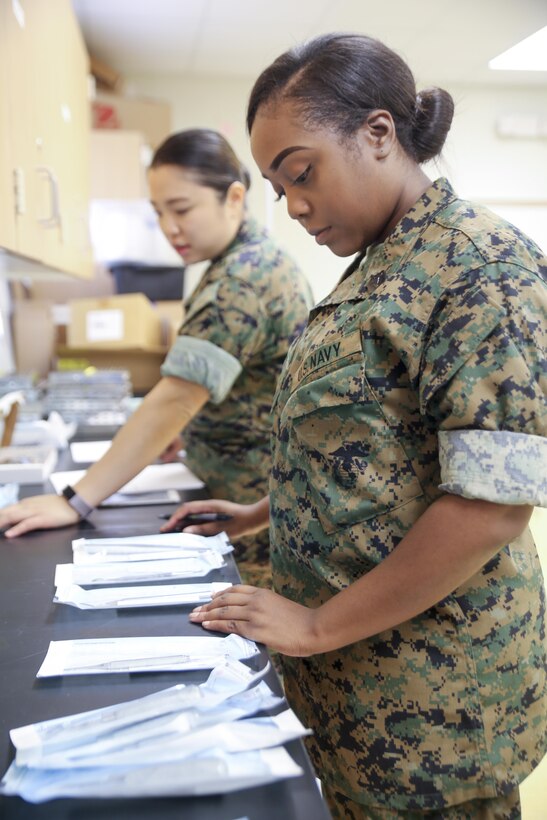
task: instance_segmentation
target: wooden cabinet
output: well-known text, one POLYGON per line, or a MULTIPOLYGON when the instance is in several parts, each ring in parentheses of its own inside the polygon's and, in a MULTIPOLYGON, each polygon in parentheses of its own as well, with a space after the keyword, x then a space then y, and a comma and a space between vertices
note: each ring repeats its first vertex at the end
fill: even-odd
POLYGON ((92 276, 92 258, 88 224, 89 186, 89 140, 88 59, 86 50, 69 0, 0 0, 0 110, 2 117, 0 188, 1 215, 0 244, 8 250, 41 263, 45 266, 83 277, 92 276))
POLYGON ((147 199, 149 196, 146 178, 146 170, 150 163, 152 154, 141 133, 136 131, 97 129, 91 131, 91 199, 110 199, 125 200, 147 199))
MULTIPOLYGON (((11 141, 5 124, 7 120, 9 109, 7 94, 7 72, 2 61, 0 59, 0 247, 14 249, 16 244, 15 209, 13 166, 11 155, 11 141)), ((0 13, 0 31, 4 29, 2 17, 0 13)))

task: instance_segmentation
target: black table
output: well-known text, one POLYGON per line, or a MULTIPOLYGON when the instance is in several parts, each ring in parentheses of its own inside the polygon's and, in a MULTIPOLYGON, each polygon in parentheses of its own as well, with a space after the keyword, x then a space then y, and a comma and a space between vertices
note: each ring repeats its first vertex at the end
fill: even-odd
MULTIPOLYGON (((113 508, 95 511, 88 522, 60 530, 34 532, 11 541, 2 538, 0 546, 0 767, 2 776, 15 755, 8 733, 11 728, 137 698, 179 683, 201 683, 210 672, 177 672, 89 675, 36 679, 36 673, 44 658, 50 641, 115 636, 204 635, 204 629, 188 621, 189 606, 127 610, 79 610, 70 606, 53 604, 55 565, 72 561, 71 542, 74 538, 142 535, 158 533, 158 515, 172 511, 173 506, 151 506, 135 508, 113 508)), ((219 796, 145 799, 61 799, 33 806, 17 797, 0 797, 0 817, 4 820, 96 820, 171 820, 233 820, 244 817, 254 820, 327 820, 330 816, 320 796, 302 741, 294 741, 285 747, 304 771, 303 776, 268 785, 219 796)), ((240 579, 232 556, 227 556, 227 566, 208 575, 206 580, 236 582, 240 579)), ((262 668, 268 658, 263 648, 259 657, 248 662, 254 668, 262 668)), ((282 689, 273 671, 266 679, 273 690, 280 695, 282 689)), ((50 490, 48 484, 24 489, 24 495, 50 490)), ((70 469, 65 457, 58 469, 70 469)))

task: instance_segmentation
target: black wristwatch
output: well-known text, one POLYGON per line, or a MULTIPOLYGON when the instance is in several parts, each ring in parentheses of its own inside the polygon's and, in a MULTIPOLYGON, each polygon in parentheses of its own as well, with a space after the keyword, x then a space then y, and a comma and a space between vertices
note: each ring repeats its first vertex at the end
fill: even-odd
POLYGON ((61 494, 78 514, 81 519, 85 518, 95 509, 87 503, 69 484, 62 490, 61 494))

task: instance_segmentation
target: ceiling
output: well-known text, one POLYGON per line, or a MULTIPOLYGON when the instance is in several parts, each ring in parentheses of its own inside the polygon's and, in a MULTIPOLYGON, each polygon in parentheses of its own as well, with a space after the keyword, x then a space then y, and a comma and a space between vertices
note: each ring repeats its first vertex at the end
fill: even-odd
POLYGON ((413 70, 418 83, 509 85, 547 85, 547 72, 520 72, 492 71, 487 68, 488 60, 547 24, 547 0, 72 0, 88 48, 93 55, 124 75, 175 74, 253 78, 280 53, 299 41, 326 31, 357 31, 381 39, 405 57, 413 70))

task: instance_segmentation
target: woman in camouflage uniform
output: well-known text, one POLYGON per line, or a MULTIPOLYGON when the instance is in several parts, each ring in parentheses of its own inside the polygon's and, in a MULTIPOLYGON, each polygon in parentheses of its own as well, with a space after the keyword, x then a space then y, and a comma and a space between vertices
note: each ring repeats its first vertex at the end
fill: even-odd
MULTIPOLYGON (((448 93, 435 88, 417 93, 407 64, 381 43, 363 36, 326 35, 282 55, 255 82, 247 117, 253 155, 294 218, 338 256, 358 254, 333 292, 311 311, 308 326, 287 357, 274 405, 273 464, 269 503, 274 592, 239 585, 192 612, 191 620, 213 630, 239 633, 282 652, 287 699, 314 733, 308 747, 335 818, 519 818, 518 785, 545 753, 547 708, 543 581, 537 552, 527 525, 534 505, 547 505, 547 460, 545 388, 546 258, 525 235, 485 209, 459 199, 445 178, 431 182, 420 165, 440 153, 451 123, 454 105, 448 93)), ((194 508, 232 511, 232 533, 256 529, 268 520, 268 499, 247 508, 225 503, 186 505, 183 514, 194 508)), ((194 530, 213 532, 211 524, 194 530)))
MULTIPOLYGON (((225 139, 214 130, 198 129, 173 134, 156 150, 149 173, 151 197, 163 233, 187 264, 212 260, 185 306, 184 321, 162 368, 162 378, 115 438, 110 451, 74 486, 78 496, 89 511, 155 459, 183 426, 188 465, 205 482, 211 495, 253 502, 266 494, 271 466, 270 446, 271 408, 276 382, 289 345, 304 327, 311 301, 309 285, 294 263, 247 213, 245 202, 250 177, 225 139)), ((79 514, 63 497, 42 496, 28 499, 1 511, 0 520, 9 538, 33 529, 74 524, 79 514)), ((236 554, 242 575, 248 582, 268 584, 269 561, 267 532, 236 544, 236 554)))

